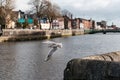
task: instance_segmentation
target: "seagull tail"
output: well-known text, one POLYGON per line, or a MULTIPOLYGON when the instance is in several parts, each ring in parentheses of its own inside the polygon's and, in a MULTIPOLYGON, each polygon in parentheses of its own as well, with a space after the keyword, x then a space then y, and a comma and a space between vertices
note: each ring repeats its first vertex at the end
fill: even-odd
POLYGON ((47 62, 50 58, 51 57, 48 57, 43 61, 47 62))

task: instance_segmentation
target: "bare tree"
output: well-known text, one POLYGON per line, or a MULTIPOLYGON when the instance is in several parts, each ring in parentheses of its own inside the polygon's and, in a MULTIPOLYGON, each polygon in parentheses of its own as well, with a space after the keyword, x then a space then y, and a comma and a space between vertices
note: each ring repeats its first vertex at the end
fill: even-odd
POLYGON ((51 23, 52 23, 55 18, 56 20, 56 18, 61 16, 60 11, 60 7, 55 4, 53 4, 49 2, 48 1, 49 4, 44 13, 45 17, 46 15, 48 19, 50 24, 50 29, 52 29, 52 27, 51 23))
POLYGON ((14 6, 15 0, 6 0, 5 5, 6 8, 9 9, 14 9, 14 6))
POLYGON ((0 6, 4 6, 6 8, 13 9, 14 8, 14 4, 15 0, 0 0, 0 6))
POLYGON ((0 6, 4 6, 5 2, 5 0, 0 0, 0 6))
POLYGON ((63 10, 62 11, 62 15, 65 16, 70 17, 68 18, 72 19, 73 14, 69 11, 65 9, 63 10))
POLYGON ((13 4, 15 0, 0 0, 0 25, 6 25, 8 17, 9 17, 9 20, 14 17, 10 17, 11 15, 12 13, 13 15, 12 11, 14 8, 14 4, 13 4))
POLYGON ((48 5, 47 0, 32 0, 34 1, 30 1, 29 4, 33 6, 31 10, 35 12, 36 13, 36 17, 40 19, 37 21, 39 21, 39 25, 37 25, 41 28, 40 25, 41 27, 41 24, 39 20, 42 19, 44 15, 44 11, 47 7, 48 5))
POLYGON ((45 18, 49 19, 50 25, 52 23, 53 19, 54 19, 58 16, 60 16, 60 10, 59 6, 55 5, 57 4, 53 4, 48 0, 33 0, 33 2, 31 3, 33 6, 36 12, 38 18, 43 19, 41 18, 47 17, 45 18))
POLYGON ((44 13, 43 14, 44 10, 44 8, 45 10, 48 5, 47 0, 34 0, 29 3, 29 4, 33 6, 31 10, 36 12, 38 18, 39 16, 41 18, 42 17, 44 13))

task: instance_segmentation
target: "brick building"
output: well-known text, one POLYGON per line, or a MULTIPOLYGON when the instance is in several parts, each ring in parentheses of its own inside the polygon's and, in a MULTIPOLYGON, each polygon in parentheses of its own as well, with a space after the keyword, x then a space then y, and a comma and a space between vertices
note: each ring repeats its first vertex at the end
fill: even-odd
POLYGON ((80 22, 83 23, 84 27, 84 29, 91 29, 94 25, 92 19, 88 20, 86 19, 80 18, 80 22))
POLYGON ((81 18, 76 18, 72 20, 72 28, 74 29, 78 29, 82 28, 87 29, 91 29, 95 27, 95 21, 91 19, 89 20, 81 18))
POLYGON ((70 17, 64 16, 63 17, 57 18, 59 24, 59 28, 62 29, 71 29, 72 25, 72 20, 70 19, 68 18, 70 17))

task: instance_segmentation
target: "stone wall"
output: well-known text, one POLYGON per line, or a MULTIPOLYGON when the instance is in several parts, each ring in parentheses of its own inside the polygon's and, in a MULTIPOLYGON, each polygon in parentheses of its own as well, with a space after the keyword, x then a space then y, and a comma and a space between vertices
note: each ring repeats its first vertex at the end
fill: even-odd
POLYGON ((33 29, 3 29, 3 33, 0 39, 0 42, 9 41, 22 41, 26 40, 24 41, 31 40, 35 40, 46 39, 60 37, 66 36, 79 35, 84 34, 84 31, 79 29, 80 30, 47 30, 33 29))
POLYGON ((79 30, 81 29, 76 30, 78 29, 72 30, 46 30, 34 29, 30 30, 32 29, 3 29, 3 36, 19 36, 23 35, 21 36, 26 35, 36 34, 37 36, 37 34, 44 35, 58 34, 60 34, 63 36, 66 35, 70 35, 74 34, 77 35, 84 34, 84 30, 79 30))
POLYGON ((69 61, 67 65, 65 70, 64 71, 64 80, 120 80, 120 53, 119 51, 117 52, 113 52, 100 55, 91 56, 80 59, 73 59, 69 61))

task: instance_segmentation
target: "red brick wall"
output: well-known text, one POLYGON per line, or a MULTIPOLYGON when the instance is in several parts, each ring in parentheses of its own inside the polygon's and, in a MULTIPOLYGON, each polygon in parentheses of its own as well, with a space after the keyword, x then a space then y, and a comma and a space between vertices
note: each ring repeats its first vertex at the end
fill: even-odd
POLYGON ((82 20, 83 25, 84 23, 84 28, 87 29, 93 28, 92 27, 92 21, 88 20, 82 20))

